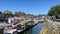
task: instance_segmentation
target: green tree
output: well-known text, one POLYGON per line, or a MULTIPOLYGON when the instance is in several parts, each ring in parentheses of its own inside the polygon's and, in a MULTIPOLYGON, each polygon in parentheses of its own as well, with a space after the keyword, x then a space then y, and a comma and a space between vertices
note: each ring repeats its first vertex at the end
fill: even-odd
POLYGON ((58 17, 59 14, 60 16, 60 5, 55 5, 57 6, 54 6, 49 10, 48 15, 50 16, 54 16, 58 17))
POLYGON ((23 16, 27 15, 23 12, 19 11, 20 12, 15 12, 15 16, 23 16))
POLYGON ((7 10, 5 10, 3 14, 4 16, 8 17, 12 17, 13 15, 11 11, 7 10))
POLYGON ((2 12, 0 10, 0 16, 2 16, 2 12))

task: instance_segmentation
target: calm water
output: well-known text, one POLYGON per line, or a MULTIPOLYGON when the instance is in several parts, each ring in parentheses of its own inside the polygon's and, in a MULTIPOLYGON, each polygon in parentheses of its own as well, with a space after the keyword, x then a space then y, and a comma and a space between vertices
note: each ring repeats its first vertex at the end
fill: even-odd
POLYGON ((28 31, 23 32, 23 34, 39 34, 40 30, 41 30, 43 25, 41 24, 43 23, 40 23, 35 26, 27 30, 28 31))

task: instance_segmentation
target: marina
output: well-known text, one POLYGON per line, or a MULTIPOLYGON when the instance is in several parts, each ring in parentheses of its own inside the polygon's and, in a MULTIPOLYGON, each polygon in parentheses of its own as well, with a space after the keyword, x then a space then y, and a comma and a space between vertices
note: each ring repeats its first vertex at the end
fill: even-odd
POLYGON ((43 25, 44 24, 40 23, 32 27, 27 29, 23 32, 19 33, 22 34, 39 34, 40 30, 42 29, 43 25))
POLYGON ((4 22, 4 23, 0 23, 1 24, 1 27, 0 28, 2 29, 1 27, 3 27, 3 34, 19 34, 25 32, 27 29, 33 28, 35 26, 41 22, 43 22, 44 20, 37 20, 37 19, 33 19, 32 21, 31 19, 27 20, 25 18, 17 18, 17 17, 13 18, 13 20, 10 18, 7 23, 4 22), (14 19, 16 20, 14 21, 14 19), (11 22, 12 21, 12 22, 11 22))

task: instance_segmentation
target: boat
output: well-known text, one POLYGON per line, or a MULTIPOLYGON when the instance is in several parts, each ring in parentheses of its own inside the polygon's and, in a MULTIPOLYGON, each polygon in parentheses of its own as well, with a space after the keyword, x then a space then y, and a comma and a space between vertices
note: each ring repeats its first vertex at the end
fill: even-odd
POLYGON ((10 30, 6 30, 5 29, 4 34, 17 34, 17 30, 15 29, 8 29, 10 30))

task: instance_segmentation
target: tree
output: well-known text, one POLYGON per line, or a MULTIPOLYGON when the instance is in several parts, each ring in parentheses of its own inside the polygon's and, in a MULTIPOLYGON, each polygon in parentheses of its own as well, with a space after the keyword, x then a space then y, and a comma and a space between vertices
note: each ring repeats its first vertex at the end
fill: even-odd
POLYGON ((13 15, 11 11, 7 10, 5 10, 3 14, 4 16, 8 17, 12 17, 12 15, 13 15))
POLYGON ((27 15, 23 12, 19 11, 20 12, 15 12, 15 16, 23 16, 27 15))
POLYGON ((55 5, 57 6, 54 6, 49 10, 48 15, 50 16, 54 16, 58 17, 59 14, 60 16, 60 5, 55 5))
POLYGON ((0 16, 2 16, 2 12, 0 10, 0 16))

